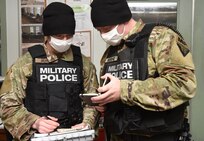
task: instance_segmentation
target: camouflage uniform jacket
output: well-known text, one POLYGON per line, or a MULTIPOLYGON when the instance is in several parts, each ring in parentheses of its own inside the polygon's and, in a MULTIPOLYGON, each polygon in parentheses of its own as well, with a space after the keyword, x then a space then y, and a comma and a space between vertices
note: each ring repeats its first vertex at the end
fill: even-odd
MULTIPOLYGON (((168 27, 160 26, 156 26, 152 31, 149 38, 148 49, 148 77, 145 81, 135 80, 120 80, 120 97, 122 102, 130 106, 137 105, 147 110, 156 111, 164 111, 178 106, 184 103, 194 97, 196 92, 196 79, 194 71, 195 71, 194 65, 192 60, 192 56, 189 48, 182 38, 176 33, 168 27), (158 77, 154 78, 155 74, 158 74, 158 77)), ((144 23, 140 19, 134 27, 130 32, 124 39, 126 39, 131 35, 140 31, 144 27, 144 23)), ((106 51, 103 56, 101 60, 101 73, 108 53, 106 51)), ((127 47, 125 45, 117 50, 119 51, 127 47)))
MULTIPOLYGON (((11 66, 7 73, 1 89, 1 96, 0 94, 1 102, 2 120, 4 125, 16 140, 25 141, 29 139, 34 132, 37 131, 32 128, 32 124, 40 117, 34 114, 27 111, 23 104, 23 101, 26 96, 25 89, 26 89, 28 77, 32 75, 32 56, 28 52, 18 59, 15 64, 11 66)), ((91 92, 95 92, 98 85, 95 66, 90 62, 88 58, 82 55, 83 65, 84 87, 84 92, 87 93, 91 92)), ((98 112, 92 107, 84 105, 83 118, 83 122, 89 124, 93 129, 97 121, 98 112)), ((63 54, 61 58, 62 60, 71 61, 73 60, 73 58, 71 47, 67 52, 63 54)), ((44 46, 46 53, 47 57, 47 61, 50 62, 57 61, 57 56, 51 55, 45 46, 44 46)), ((41 60, 44 61, 46 60, 41 60)))

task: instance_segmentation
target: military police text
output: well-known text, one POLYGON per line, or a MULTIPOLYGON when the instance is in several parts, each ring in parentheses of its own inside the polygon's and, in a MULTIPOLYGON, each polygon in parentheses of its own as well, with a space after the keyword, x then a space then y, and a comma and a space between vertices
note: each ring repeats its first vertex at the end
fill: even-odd
POLYGON ((68 68, 60 67, 56 67, 54 68, 40 68, 40 82, 48 81, 49 82, 53 82, 58 81, 56 82, 65 81, 77 81, 77 68, 68 68))
POLYGON ((108 65, 107 66, 107 72, 112 74, 112 75, 121 79, 131 79, 133 78, 132 63, 133 62, 123 62, 121 63, 117 64, 119 63, 108 65))

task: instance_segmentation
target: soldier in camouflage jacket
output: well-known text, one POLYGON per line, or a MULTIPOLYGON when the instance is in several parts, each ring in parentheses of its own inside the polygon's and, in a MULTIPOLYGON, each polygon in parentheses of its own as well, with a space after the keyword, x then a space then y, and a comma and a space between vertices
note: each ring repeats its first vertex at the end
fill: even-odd
POLYGON ((61 118, 61 114, 65 117, 63 127, 68 128, 76 128, 78 129, 88 127, 93 129, 96 125, 99 112, 94 108, 83 103, 79 97, 79 93, 88 93, 95 92, 98 85, 95 66, 91 63, 89 58, 81 54, 79 48, 71 44, 73 36, 75 32, 75 22, 73 10, 68 5, 58 2, 54 2, 46 7, 43 13, 43 31, 45 38, 44 45, 39 45, 28 48, 29 51, 19 58, 9 69, 7 73, 1 89, 1 116, 4 126, 10 133, 13 137, 13 140, 28 141, 35 132, 44 133, 49 133, 60 127, 62 123, 60 123, 58 117, 61 118), (49 105, 45 102, 42 100, 50 102, 49 105), (54 110, 58 108, 61 111, 54 110), (44 108, 48 106, 49 108, 48 109, 44 108))
POLYGON ((104 86, 98 88, 98 90, 102 95, 92 98, 92 102, 99 103, 100 107, 96 107, 99 111, 104 112, 104 125, 106 129, 108 140, 115 141, 177 141, 179 137, 179 133, 182 128, 182 124, 186 113, 185 110, 189 100, 190 100, 196 95, 196 84, 195 69, 189 47, 185 42, 183 38, 178 31, 168 26, 160 25, 154 26, 149 32, 145 33, 146 27, 142 20, 135 21, 125 0, 94 0, 91 5, 91 18, 94 26, 100 33, 105 42, 110 45, 106 50, 101 60, 101 81, 108 77, 109 82, 104 86))

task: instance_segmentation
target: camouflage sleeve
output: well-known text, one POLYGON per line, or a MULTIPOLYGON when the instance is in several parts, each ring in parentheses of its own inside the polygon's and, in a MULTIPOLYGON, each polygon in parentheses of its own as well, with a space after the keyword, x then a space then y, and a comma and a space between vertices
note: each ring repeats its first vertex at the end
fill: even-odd
MULTIPOLYGON (((98 82, 96 72, 95 66, 90 62, 88 58, 84 56, 83 59, 84 81, 84 91, 85 93, 96 92, 96 91, 98 87, 98 82)), ((84 105, 83 118, 83 122, 86 123, 88 123, 91 127, 93 130, 97 122, 99 117, 99 113, 94 107, 86 105, 85 103, 84 105)))
POLYGON ((0 105, 2 114, 2 120, 5 127, 12 135, 15 139, 23 141, 29 139, 31 135, 35 132, 31 127, 32 125, 38 117, 38 116, 31 113, 27 111, 28 110, 24 107, 23 100, 25 97, 25 90, 27 81, 27 77, 31 74, 32 67, 31 69, 31 58, 29 54, 27 54, 18 59, 16 63, 10 67, 5 77, 5 79, 2 85, 1 91, 0 95, 1 101, 0 105))
POLYGON ((134 80, 136 81, 125 80, 121 80, 121 98, 122 102, 131 105, 138 105, 145 109, 155 111, 161 111, 171 109, 180 105, 184 103, 189 100, 195 96, 196 88, 196 80, 194 72, 194 65, 192 60, 192 56, 189 48, 182 38, 173 31, 165 27, 156 27, 151 34, 149 41, 148 64, 149 78, 144 81, 134 80), (157 73, 157 77, 153 76, 157 73))

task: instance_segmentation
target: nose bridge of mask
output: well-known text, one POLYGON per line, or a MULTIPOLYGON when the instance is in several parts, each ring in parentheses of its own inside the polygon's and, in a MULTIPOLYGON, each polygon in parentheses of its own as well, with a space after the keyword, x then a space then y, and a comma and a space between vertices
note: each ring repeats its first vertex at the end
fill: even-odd
POLYGON ((102 38, 106 40, 118 40, 118 38, 122 38, 123 35, 125 31, 125 26, 124 24, 123 31, 122 33, 119 33, 117 29, 119 25, 118 25, 113 28, 113 29, 106 33, 101 34, 102 38))
POLYGON ((115 27, 110 31, 106 33, 101 34, 101 36, 105 42, 109 44, 110 45, 114 46, 119 44, 121 42, 121 38, 122 39, 125 32, 125 25, 123 28, 123 33, 119 34, 121 33, 118 33, 117 29, 118 25, 115 27))
POLYGON ((58 39, 52 36, 51 35, 51 40, 56 43, 63 44, 61 43, 66 42, 67 43, 72 42, 73 38, 65 39, 67 40, 62 39, 58 39))

